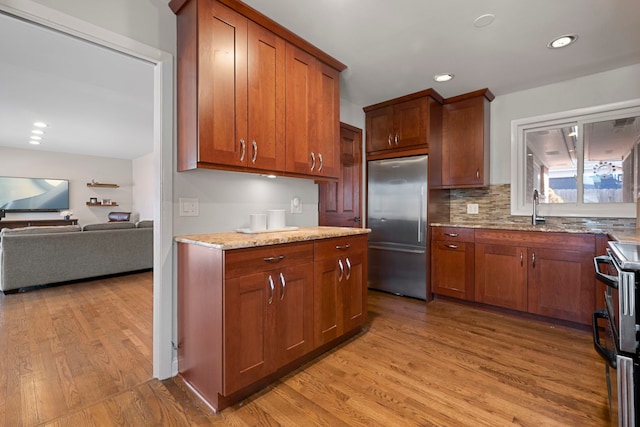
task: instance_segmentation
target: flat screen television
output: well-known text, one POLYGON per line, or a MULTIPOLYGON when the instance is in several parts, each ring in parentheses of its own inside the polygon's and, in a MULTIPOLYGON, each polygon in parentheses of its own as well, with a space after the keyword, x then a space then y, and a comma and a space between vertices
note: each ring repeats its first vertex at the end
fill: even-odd
POLYGON ((0 211, 11 212, 52 212, 69 209, 69 181, 65 179, 30 178, 18 177, 0 177, 0 211))

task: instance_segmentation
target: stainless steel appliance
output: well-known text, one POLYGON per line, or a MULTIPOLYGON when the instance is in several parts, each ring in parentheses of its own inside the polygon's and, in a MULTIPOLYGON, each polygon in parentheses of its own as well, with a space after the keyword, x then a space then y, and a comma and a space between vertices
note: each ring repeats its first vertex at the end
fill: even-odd
POLYGON ((639 298, 638 284, 640 280, 640 245, 614 242, 609 242, 606 256, 599 256, 594 259, 597 277, 607 285, 605 293, 605 307, 593 313, 593 328, 594 346, 596 350, 606 362, 605 369, 613 425, 626 426, 640 426, 639 406, 640 392, 640 357, 638 345, 638 331, 640 331, 640 319, 637 314, 639 298), (610 375, 610 369, 616 369, 616 375, 610 375), (601 336, 601 331, 606 331, 606 336, 601 336))
POLYGON ((368 161, 368 220, 367 225, 372 231, 369 235, 369 273, 369 288, 426 300, 427 256, 426 236, 427 188, 427 175, 428 159, 426 155, 421 155, 392 159, 368 161))

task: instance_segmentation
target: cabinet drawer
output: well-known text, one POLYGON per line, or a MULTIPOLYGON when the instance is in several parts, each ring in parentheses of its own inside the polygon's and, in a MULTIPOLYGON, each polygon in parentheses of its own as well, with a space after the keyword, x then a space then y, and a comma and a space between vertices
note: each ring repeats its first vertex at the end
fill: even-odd
POLYGON ((232 278, 270 270, 283 268, 307 262, 313 262, 313 243, 307 242, 303 243, 297 243, 267 246, 263 247, 231 250, 225 252, 225 278, 232 278))
POLYGON ((367 249, 367 235, 359 235, 357 236, 350 236, 335 238, 319 240, 314 243, 315 257, 316 260, 351 254, 366 251, 367 249))
POLYGON ((454 241, 467 242, 474 243, 474 229, 470 228, 448 227, 432 227, 432 239, 442 241, 454 241))

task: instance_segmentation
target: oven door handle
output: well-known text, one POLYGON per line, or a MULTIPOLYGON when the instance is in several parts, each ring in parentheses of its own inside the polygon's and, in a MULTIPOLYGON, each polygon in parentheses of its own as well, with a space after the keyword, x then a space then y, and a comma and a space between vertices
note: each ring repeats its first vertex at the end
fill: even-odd
POLYGON ((594 261, 596 276, 603 282, 608 286, 618 290, 618 277, 603 273, 600 269, 600 264, 605 264, 612 265, 612 261, 610 257, 606 255, 594 257, 594 261))
POLYGON ((616 352, 617 351, 605 348, 601 343, 598 323, 598 319, 603 319, 609 322, 610 320, 608 315, 605 309, 601 309, 593 313, 592 317, 593 337, 594 347, 596 351, 606 362, 611 368, 616 369, 617 367, 616 352))

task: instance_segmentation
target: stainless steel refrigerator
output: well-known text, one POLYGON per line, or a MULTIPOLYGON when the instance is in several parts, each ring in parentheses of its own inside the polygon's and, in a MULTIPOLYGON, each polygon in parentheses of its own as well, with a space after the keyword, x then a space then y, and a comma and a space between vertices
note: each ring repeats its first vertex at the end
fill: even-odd
POLYGON ((426 230, 427 208, 427 176, 428 160, 426 155, 392 159, 368 161, 368 218, 367 225, 372 231, 369 235, 368 259, 369 269, 368 274, 369 288, 426 300, 427 258, 426 230))

